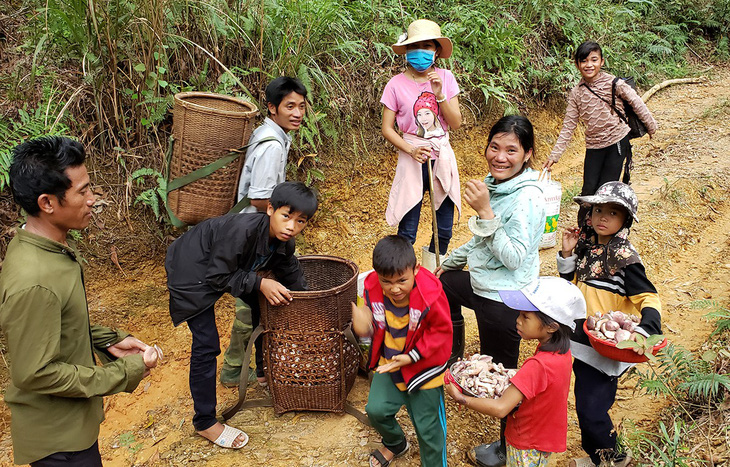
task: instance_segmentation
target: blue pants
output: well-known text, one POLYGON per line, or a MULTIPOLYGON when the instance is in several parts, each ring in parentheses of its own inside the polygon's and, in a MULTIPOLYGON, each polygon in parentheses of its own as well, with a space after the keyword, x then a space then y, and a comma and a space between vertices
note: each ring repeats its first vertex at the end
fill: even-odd
POLYGON ((574 390, 578 420, 581 433, 581 443, 582 447, 590 457, 593 463, 599 465, 601 461, 601 453, 608 459, 622 460, 624 456, 616 454, 616 447, 617 441, 613 423, 608 412, 614 403, 617 390, 618 376, 610 376, 579 360, 575 359, 573 365, 575 380, 574 390))
POLYGON ((399 445, 405 440, 405 435, 396 419, 396 415, 404 404, 416 430, 420 450, 421 465, 426 467, 447 466, 446 447, 446 425, 444 395, 443 386, 424 390, 416 390, 411 393, 399 390, 394 384, 390 375, 374 372, 372 381, 366 411, 371 424, 378 432, 382 436, 383 444, 390 449, 399 445))
MULTIPOLYGON (((455 204, 448 196, 447 197, 436 212, 436 217, 438 230, 439 252, 442 255, 446 255, 452 235, 454 212, 455 204)), ((409 240, 411 244, 415 243, 420 218, 422 202, 412 208, 401 220, 398 226, 397 234, 404 237, 409 240)), ((429 183, 428 168, 425 163, 422 166, 423 188, 424 194, 429 188, 429 183)), ((435 252, 433 235, 429 247, 429 251, 435 252)))
MULTIPOLYGON (((217 364, 216 357, 221 354, 219 336, 215 320, 214 305, 210 307, 201 313, 187 320, 188 326, 192 334, 192 341, 190 363, 189 384, 194 407, 193 425, 197 431, 202 431, 212 426, 217 422, 216 415, 216 390, 217 382, 216 378, 217 364)), ((240 297, 251 306, 251 315, 254 328, 258 326, 260 319, 260 311, 257 293, 240 297)), ((263 376, 263 357, 261 336, 255 341, 256 351, 256 366, 257 376, 263 376)))
POLYGON ((30 463, 31 467, 57 467, 66 466, 71 467, 75 466, 94 467, 102 467, 102 461, 99 450, 97 441, 90 447, 82 451, 66 452, 57 452, 34 462, 30 463))

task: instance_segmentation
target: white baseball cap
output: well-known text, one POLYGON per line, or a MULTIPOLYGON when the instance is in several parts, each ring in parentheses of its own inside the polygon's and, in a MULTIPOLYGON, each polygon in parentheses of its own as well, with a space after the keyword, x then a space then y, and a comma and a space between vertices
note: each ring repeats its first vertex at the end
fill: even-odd
POLYGON ((572 283, 559 277, 545 276, 538 278, 520 290, 502 290, 498 292, 504 303, 512 309, 523 311, 540 311, 554 320, 575 330, 575 320, 586 318, 586 302, 580 290, 572 283))

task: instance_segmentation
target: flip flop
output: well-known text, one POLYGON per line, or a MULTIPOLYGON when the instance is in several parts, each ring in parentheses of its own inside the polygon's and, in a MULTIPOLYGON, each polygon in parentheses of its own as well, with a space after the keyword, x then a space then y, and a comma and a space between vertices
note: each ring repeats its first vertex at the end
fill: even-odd
POLYGON ((378 461, 381 467, 387 467, 397 458, 405 454, 408 450, 410 446, 407 440, 405 440, 405 445, 402 450, 396 453, 394 451, 393 456, 390 460, 387 460, 379 450, 375 450, 371 452, 369 462, 369 466, 373 467, 372 460, 374 458, 378 461))
POLYGON ((240 429, 235 428, 228 425, 224 424, 224 429, 220 435, 213 443, 221 447, 231 449, 239 449, 243 447, 248 443, 249 439, 248 435, 240 429), (234 446, 235 439, 243 433, 245 440, 240 446, 234 446))

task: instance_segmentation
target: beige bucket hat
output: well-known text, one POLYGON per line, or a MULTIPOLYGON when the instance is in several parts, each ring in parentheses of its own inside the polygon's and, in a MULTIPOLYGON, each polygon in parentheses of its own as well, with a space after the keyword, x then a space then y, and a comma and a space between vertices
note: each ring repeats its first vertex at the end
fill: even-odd
POLYGON ((401 35, 396 43, 391 46, 395 54, 402 55, 406 53, 406 46, 414 43, 429 40, 435 40, 441 45, 441 51, 438 58, 449 58, 453 50, 453 45, 451 40, 441 35, 441 31, 439 25, 432 21, 425 19, 414 20, 409 26, 407 33, 401 35))

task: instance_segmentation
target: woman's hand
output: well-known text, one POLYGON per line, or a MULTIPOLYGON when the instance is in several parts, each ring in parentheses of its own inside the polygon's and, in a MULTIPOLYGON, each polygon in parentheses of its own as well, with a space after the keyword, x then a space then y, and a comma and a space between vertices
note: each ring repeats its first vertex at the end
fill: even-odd
POLYGON ((552 170, 552 167, 555 162, 549 159, 547 159, 543 166, 543 169, 550 171, 552 170))
POLYGON ((443 87, 443 83, 441 79, 436 71, 432 71, 427 74, 427 77, 430 82, 432 91, 434 94, 437 100, 441 100, 445 97, 442 93, 443 87))
POLYGON ((485 183, 479 180, 471 180, 467 182, 464 198, 467 202, 477 213, 481 219, 493 219, 494 215, 490 203, 489 191, 485 183))
POLYGON ((563 232, 562 241, 562 257, 565 258, 572 256, 574 248, 577 244, 580 234, 580 229, 577 227, 572 227, 567 229, 563 232))
POLYGON ((409 155, 417 162, 422 164, 430 158, 432 150, 430 145, 428 146, 412 146, 409 151, 409 155))
POLYGON ((441 266, 439 266, 434 270, 433 274, 438 278, 444 273, 444 271, 441 266))
POLYGON ((287 305, 291 302, 292 298, 287 288, 277 281, 272 279, 262 278, 260 285, 260 291, 271 305, 287 305))

